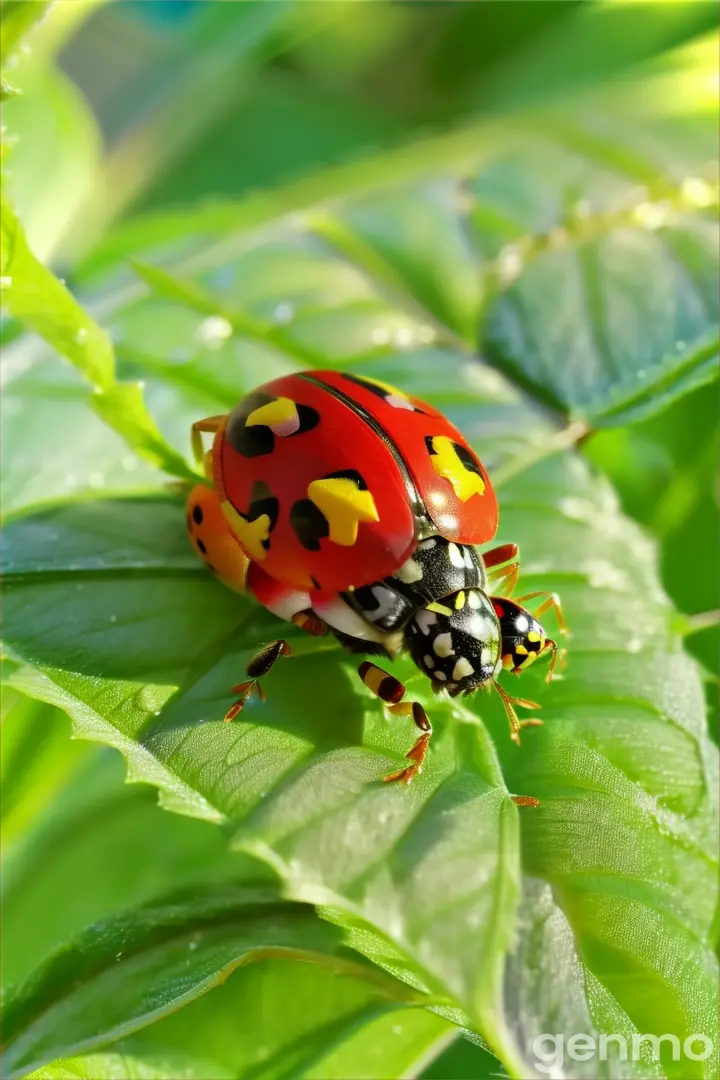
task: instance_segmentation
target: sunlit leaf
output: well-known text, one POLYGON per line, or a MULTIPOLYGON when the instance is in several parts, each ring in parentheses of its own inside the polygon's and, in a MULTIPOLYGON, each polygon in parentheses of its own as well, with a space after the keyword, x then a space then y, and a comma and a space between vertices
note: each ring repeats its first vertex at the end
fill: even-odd
POLYGON ((135 909, 90 927, 70 945, 52 955, 8 1000, 5 1007, 3 1068, 6 1076, 18 1076, 58 1057, 88 1050, 129 1034, 169 1014, 223 982, 239 966, 265 958, 282 957, 313 961, 366 978, 382 996, 412 998, 400 984, 347 957, 340 934, 319 920, 311 908, 282 902, 270 888, 220 886, 135 909))

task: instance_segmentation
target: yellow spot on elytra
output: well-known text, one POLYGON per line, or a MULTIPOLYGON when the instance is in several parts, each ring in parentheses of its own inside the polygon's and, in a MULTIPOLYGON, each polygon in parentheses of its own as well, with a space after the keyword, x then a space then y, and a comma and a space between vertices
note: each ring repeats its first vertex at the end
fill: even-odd
POLYGON ((445 606, 437 602, 433 602, 426 605, 426 609, 448 617, 452 616, 453 612, 451 608, 445 606))
POLYGON ((269 538, 270 519, 267 514, 262 514, 252 521, 245 520, 227 500, 221 504, 221 509, 233 532, 250 557, 258 561, 264 560, 267 553, 261 542, 269 538))
POLYGON ((536 642, 541 640, 541 634, 536 631, 529 631, 526 636, 528 641, 532 642, 536 642))
POLYGON ((515 653, 518 654, 528 656, 528 650, 523 644, 518 644, 515 648, 515 653))
POLYGON ((300 423, 298 412, 296 405, 290 398, 280 397, 262 406, 250 413, 246 420, 246 427, 253 426, 267 426, 277 435, 292 435, 298 430, 300 423))
POLYGON ((460 610, 464 607, 465 603, 465 591, 460 591, 457 595, 455 603, 455 609, 460 610))
POLYGON ((355 482, 348 478, 330 478, 311 482, 307 490, 308 497, 324 515, 328 522, 330 540, 342 546, 351 546, 357 541, 359 522, 377 522, 379 517, 372 494, 368 491, 359 489, 355 482))
POLYGON ((464 503, 475 494, 483 494, 485 490, 485 483, 479 474, 469 470, 459 457, 452 440, 446 436, 435 436, 432 441, 432 448, 434 452, 431 457, 433 467, 438 475, 449 480, 457 497, 464 503))

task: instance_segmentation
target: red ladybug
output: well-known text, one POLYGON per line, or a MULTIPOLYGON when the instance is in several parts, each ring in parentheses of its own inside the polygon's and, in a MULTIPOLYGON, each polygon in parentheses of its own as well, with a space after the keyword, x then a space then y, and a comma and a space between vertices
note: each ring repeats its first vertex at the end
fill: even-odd
MULTIPOLYGON (((520 725, 512 705, 537 708, 533 703, 510 697, 494 679, 503 666, 517 673, 543 653, 552 652, 551 677, 557 650, 534 615, 507 598, 487 595, 487 568, 500 567, 494 574, 510 593, 518 578, 517 545, 507 544, 480 555, 474 548, 493 539, 498 523, 497 500, 484 467, 459 431, 435 408, 384 383, 368 378, 331 371, 311 371, 278 378, 248 395, 228 414, 195 422, 192 433, 196 457, 203 459, 202 432, 214 433, 213 447, 204 457, 206 474, 213 486, 197 485, 188 496, 188 525, 193 545, 212 571, 230 587, 249 592, 270 611, 315 635, 331 631, 349 650, 393 657, 406 650, 439 692, 468 693, 492 683, 502 697, 516 742, 520 725)), ((405 686, 375 665, 366 661, 358 668, 364 683, 396 714, 412 716, 422 733, 408 755, 411 764, 385 778, 409 780, 420 771, 432 729, 421 705, 403 701, 405 686)), ((264 647, 248 664, 248 680, 236 687, 238 699, 225 718, 234 718, 278 657, 291 651, 280 639, 264 647)), ((535 615, 552 607, 565 628, 556 596, 548 596, 535 615)))

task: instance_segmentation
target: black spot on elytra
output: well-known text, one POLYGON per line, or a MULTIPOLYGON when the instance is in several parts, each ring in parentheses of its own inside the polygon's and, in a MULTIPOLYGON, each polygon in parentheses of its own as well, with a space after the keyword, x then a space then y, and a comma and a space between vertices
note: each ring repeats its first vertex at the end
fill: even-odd
POLYGON ((197 543, 198 548, 203 555, 207 554, 206 546, 202 540, 198 538, 197 543))
POLYGON ((483 476, 478 462, 468 449, 460 444, 454 442, 453 445, 458 457, 467 471, 476 475, 483 476))
POLYGON ((294 503, 290 511, 290 524, 301 545, 307 550, 318 551, 320 547, 320 540, 329 535, 329 525, 324 515, 310 499, 301 499, 294 503))
MULTIPOLYGON (((479 464, 472 453, 464 446, 453 441, 452 444, 458 458, 467 472, 482 476, 482 472, 479 464)), ((431 456, 435 456, 435 451, 433 447, 433 439, 438 436, 425 436, 425 442, 426 448, 431 456)))
MULTIPOLYGON (((279 511, 279 499, 273 495, 269 487, 264 481, 256 481, 253 486, 247 520, 253 521, 263 514, 267 515, 269 519, 269 530, 271 533, 277 522, 279 511)), ((266 551, 271 546, 269 537, 261 542, 266 551)))
POLYGON ((225 436, 230 445, 240 454, 245 457, 252 458, 265 455, 271 453, 274 447, 275 438, 270 428, 262 425, 246 427, 247 417, 255 410, 275 399, 269 395, 255 392, 243 399, 231 412, 225 430, 225 436))
MULTIPOLYGON (((290 512, 290 523, 299 541, 306 550, 318 551, 320 547, 320 540, 329 535, 329 526, 326 517, 310 499, 301 499, 294 503, 290 512)), ((362 476, 357 470, 343 470, 324 475, 321 479, 348 479, 354 482, 359 490, 367 490, 367 485, 362 476)))
POLYGON ((296 406, 298 412, 299 422, 299 429, 294 435, 300 434, 313 429, 317 426, 320 421, 320 415, 313 407, 302 404, 296 406))
MULTIPOLYGON (((387 400, 390 395, 390 391, 362 377, 344 373, 343 377, 348 381, 362 387, 383 400, 387 400)), ((421 413, 424 411, 413 405, 413 411, 421 413)))
MULTIPOLYGON (((226 426, 225 436, 232 447, 243 456, 251 458, 267 455, 272 452, 275 446, 276 437, 269 426, 263 425, 246 426, 247 417, 257 409, 275 400, 273 396, 255 392, 241 401, 231 413, 226 426)), ((298 403, 297 408, 299 423, 299 428, 293 435, 301 434, 316 427, 320 420, 320 415, 313 407, 298 403)))
POLYGON ((367 485, 362 476, 357 470, 343 470, 324 475, 321 479, 347 479, 351 480, 355 483, 359 490, 363 491, 367 490, 367 485))
POLYGON ((195 505, 192 512, 192 516, 194 521, 197 525, 201 525, 203 521, 203 513, 202 509, 199 505, 195 505))

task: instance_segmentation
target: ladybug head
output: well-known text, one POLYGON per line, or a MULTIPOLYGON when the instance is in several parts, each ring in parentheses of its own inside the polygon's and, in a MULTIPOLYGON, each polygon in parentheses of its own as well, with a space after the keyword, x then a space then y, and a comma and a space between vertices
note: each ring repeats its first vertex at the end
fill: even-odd
POLYGON ((496 671, 500 657, 501 634, 499 622, 490 600, 480 588, 460 590, 417 611, 407 626, 405 637, 406 645, 415 663, 432 680, 434 689, 447 689, 451 696, 471 692, 492 678, 496 671))
POLYGON ((517 674, 526 668, 549 649, 556 651, 556 643, 548 637, 541 623, 532 613, 510 599, 503 597, 493 599, 493 606, 500 623, 502 639, 502 664, 505 669, 517 674))

